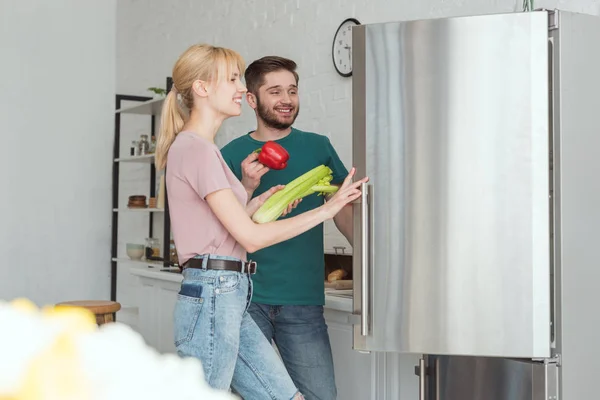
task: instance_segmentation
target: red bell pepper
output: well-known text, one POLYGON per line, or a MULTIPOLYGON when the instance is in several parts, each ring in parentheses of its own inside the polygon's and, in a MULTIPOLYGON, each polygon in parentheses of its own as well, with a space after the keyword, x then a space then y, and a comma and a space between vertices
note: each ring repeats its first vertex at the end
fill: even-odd
POLYGON ((287 168, 287 162, 289 159, 289 154, 282 146, 277 143, 273 141, 267 141, 262 147, 262 148, 255 151, 259 153, 258 161, 264 165, 271 169, 280 170, 287 168))

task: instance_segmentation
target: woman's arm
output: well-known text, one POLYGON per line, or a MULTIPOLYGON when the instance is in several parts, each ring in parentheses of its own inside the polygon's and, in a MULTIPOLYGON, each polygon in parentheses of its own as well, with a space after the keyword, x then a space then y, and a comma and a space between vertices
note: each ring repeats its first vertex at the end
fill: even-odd
POLYGON ((208 204, 219 220, 232 235, 248 252, 252 253, 264 248, 287 240, 303 233, 323 222, 334 217, 344 206, 358 198, 360 194, 359 186, 369 179, 365 178, 352 184, 351 180, 354 173, 353 168, 342 186, 330 200, 322 206, 289 219, 280 220, 264 224, 257 224, 252 221, 245 209, 240 203, 230 189, 224 189, 213 192, 206 196, 208 204))

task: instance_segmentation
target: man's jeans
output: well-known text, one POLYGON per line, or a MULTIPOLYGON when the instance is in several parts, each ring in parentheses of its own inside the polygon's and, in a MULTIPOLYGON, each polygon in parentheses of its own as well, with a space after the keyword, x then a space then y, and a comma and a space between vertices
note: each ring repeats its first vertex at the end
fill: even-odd
MULTIPOLYGON (((206 380, 211 387, 226 390, 232 387, 246 399, 269 400, 291 399, 298 392, 276 352, 265 338, 247 311, 251 299, 252 289, 250 274, 228 271, 193 269, 186 269, 182 272, 184 277, 174 311, 174 334, 175 344, 179 355, 196 357, 201 360, 206 380)), ((225 257, 211 256, 211 258, 230 259, 225 257)))
POLYGON ((254 320, 267 338, 274 341, 288 371, 293 381, 307 400, 336 400, 337 392, 335 382, 333 361, 330 343, 322 306, 297 306, 291 305, 275 306, 252 303, 248 311, 254 320))

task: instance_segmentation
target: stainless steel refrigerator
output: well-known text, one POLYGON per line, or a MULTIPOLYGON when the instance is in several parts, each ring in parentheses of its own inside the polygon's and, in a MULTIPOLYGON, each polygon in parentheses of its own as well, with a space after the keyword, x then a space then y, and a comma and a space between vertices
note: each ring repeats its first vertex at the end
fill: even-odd
POLYGON ((591 400, 600 398, 600 270, 600 143, 600 18, 552 9, 530 12, 361 25, 353 29, 353 160, 358 178, 369 175, 361 200, 354 204, 354 350, 361 351, 394 352, 423 354, 417 372, 422 400, 591 400))

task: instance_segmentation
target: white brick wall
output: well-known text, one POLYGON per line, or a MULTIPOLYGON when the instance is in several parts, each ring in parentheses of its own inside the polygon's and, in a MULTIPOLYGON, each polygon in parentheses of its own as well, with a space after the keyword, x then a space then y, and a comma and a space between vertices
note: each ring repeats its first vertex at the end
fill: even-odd
MULTIPOLYGON (((174 0, 119 0, 118 5, 117 60, 117 86, 119 93, 144 95, 146 87, 158 85, 164 86, 165 76, 170 75, 172 66, 179 54, 190 45, 197 42, 207 42, 236 49, 249 62, 259 57, 270 54, 285 56, 293 59, 299 64, 301 109, 296 125, 300 129, 316 131, 329 136, 344 162, 351 166, 351 78, 342 78, 336 74, 331 61, 332 38, 339 24, 347 17, 355 17, 362 23, 519 11, 523 0, 330 0, 247 0, 243 1, 221 0, 204 1, 174 0)), ((245 104, 242 117, 226 121, 218 138, 219 144, 223 144, 255 127, 254 115, 245 104)), ((535 2, 535 7, 554 8, 600 15, 600 0, 547 0, 535 2)), ((329 248, 336 243, 347 243, 329 224, 326 228, 326 243, 329 248)))

